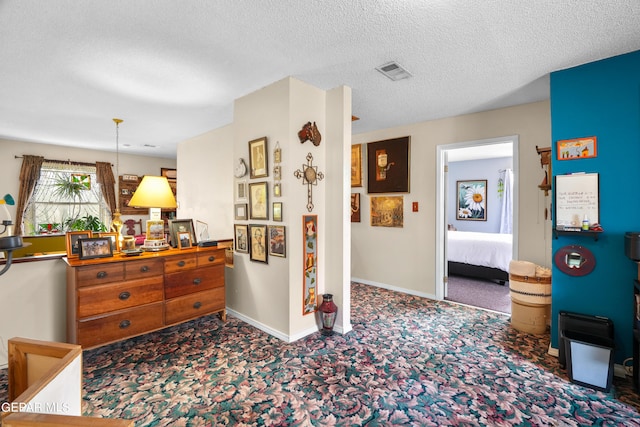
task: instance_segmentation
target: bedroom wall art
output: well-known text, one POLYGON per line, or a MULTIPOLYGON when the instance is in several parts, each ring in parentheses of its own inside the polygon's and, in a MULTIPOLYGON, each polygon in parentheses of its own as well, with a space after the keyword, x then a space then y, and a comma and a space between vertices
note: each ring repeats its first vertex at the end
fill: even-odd
POLYGON ((457 191, 457 208, 456 219, 460 220, 483 221, 487 221, 487 205, 486 201, 487 187, 487 180, 466 180, 464 181, 457 181, 456 185, 457 191))
POLYGON ((409 193, 410 136, 398 138, 368 143, 367 144, 367 189, 368 193, 409 193))
POLYGON ((371 226, 388 227, 392 227, 403 228, 403 196, 375 196, 370 198, 370 202, 371 226))
POLYGON ((317 281, 317 215, 303 215, 303 298, 303 315, 314 313, 317 308, 317 292, 316 294, 317 281))

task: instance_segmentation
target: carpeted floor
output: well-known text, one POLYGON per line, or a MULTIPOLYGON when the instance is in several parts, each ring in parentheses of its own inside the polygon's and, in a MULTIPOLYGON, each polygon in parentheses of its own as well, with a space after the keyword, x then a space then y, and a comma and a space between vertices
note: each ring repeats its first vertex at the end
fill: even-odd
POLYGON ((509 290, 509 283, 502 285, 495 282, 485 280, 481 280, 460 276, 448 276, 448 291, 446 300, 492 310, 509 314, 511 313, 511 300, 509 290))
MULTIPOLYGON (((360 284, 352 284, 352 330, 349 334, 325 337, 317 333, 293 343, 284 343, 230 316, 224 325, 216 316, 206 317, 165 330, 85 352, 84 361, 84 411, 86 415, 135 419, 137 426, 218 426, 222 425, 265 426, 477 426, 581 426, 585 425, 640 426, 640 399, 627 380, 616 378, 611 392, 604 393, 570 383, 554 357, 548 355, 548 335, 537 336, 520 333, 509 327, 508 316, 445 302, 440 302, 360 284)), ((6 374, 0 374, 0 392, 6 389, 6 374)))

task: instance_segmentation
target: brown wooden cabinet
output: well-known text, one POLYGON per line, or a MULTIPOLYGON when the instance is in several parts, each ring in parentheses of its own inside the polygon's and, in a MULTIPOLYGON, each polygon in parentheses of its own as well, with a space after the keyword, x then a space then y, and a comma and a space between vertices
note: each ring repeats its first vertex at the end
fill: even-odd
POLYGON ((216 313, 226 322, 225 278, 225 246, 204 248, 174 249, 154 253, 146 252, 138 257, 128 257, 118 254, 111 258, 102 258, 89 260, 67 259, 67 341, 88 348, 106 344, 156 330, 205 315, 216 313))

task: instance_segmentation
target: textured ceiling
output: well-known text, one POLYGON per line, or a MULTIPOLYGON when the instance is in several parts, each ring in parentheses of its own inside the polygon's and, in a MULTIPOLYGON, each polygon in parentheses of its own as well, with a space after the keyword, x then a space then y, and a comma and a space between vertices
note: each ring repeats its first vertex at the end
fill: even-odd
POLYGON ((354 134, 405 124, 549 99, 549 72, 640 49, 640 0, 481 0, 261 0, 179 1, 171 0, 49 1, 41 0, 1 0, 0 5, 0 138, 115 151, 115 128, 111 118, 121 117, 120 138, 123 152, 175 158, 176 143, 232 122, 233 100, 290 75, 325 90, 344 85, 352 87, 353 113, 362 119, 352 124, 354 134), (389 61, 397 61, 414 76, 394 83, 374 69, 389 61))

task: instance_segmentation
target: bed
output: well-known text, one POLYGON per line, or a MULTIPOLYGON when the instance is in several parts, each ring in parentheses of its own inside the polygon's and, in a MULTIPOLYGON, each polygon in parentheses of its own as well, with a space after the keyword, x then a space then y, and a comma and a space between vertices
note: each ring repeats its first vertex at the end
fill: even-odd
POLYGON ((508 283, 508 273, 509 263, 512 258, 512 235, 508 234, 456 231, 448 230, 447 235, 447 248, 448 270, 449 275, 454 275, 472 277, 495 281, 502 284, 508 283))

